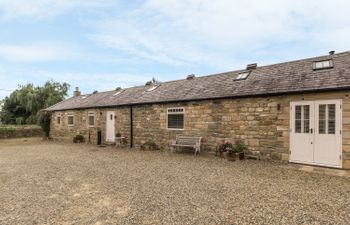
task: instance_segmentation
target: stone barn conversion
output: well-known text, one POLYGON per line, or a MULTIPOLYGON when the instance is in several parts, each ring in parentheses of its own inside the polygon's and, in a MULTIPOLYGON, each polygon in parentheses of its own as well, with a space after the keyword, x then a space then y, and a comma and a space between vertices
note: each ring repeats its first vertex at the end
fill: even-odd
POLYGON ((73 136, 78 133, 83 135, 88 142, 96 143, 98 130, 102 132, 103 143, 114 142, 117 133, 127 138, 129 147, 138 147, 150 138, 165 149, 180 134, 202 137, 202 150, 211 151, 226 138, 244 142, 250 151, 258 151, 266 157, 298 163, 340 168, 350 169, 350 52, 337 53, 331 51, 329 55, 266 66, 259 66, 252 64, 241 70, 200 77, 190 75, 185 79, 161 83, 149 82, 146 85, 104 92, 95 92, 91 94, 82 95, 76 89, 75 96, 46 109, 52 111, 51 130, 51 138, 72 140, 73 136))

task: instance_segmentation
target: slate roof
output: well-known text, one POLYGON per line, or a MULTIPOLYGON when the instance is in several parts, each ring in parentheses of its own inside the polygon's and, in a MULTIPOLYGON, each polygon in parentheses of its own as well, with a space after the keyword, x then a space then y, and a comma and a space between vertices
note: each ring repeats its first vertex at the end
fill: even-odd
POLYGON ((185 79, 161 83, 161 85, 152 92, 145 92, 147 87, 143 86, 132 87, 124 89, 122 93, 114 95, 117 91, 100 92, 95 94, 82 95, 77 97, 73 97, 63 101, 48 108, 45 110, 54 111, 71 109, 104 107, 128 105, 196 100, 235 97, 243 97, 265 95, 270 95, 303 92, 308 92, 325 90, 350 89, 350 51, 341 53, 294 61, 259 67, 259 66, 251 72, 246 80, 234 81, 238 74, 247 70, 241 70, 211 75, 199 77, 189 80, 185 79), (332 59, 334 68, 321 70, 313 70, 313 62, 325 59, 332 59))

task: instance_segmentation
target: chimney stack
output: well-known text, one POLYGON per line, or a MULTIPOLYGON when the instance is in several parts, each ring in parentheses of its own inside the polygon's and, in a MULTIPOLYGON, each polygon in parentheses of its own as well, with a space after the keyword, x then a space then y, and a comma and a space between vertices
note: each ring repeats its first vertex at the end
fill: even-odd
POLYGON ((79 87, 76 87, 74 93, 73 91, 73 96, 76 97, 81 95, 81 92, 79 91, 79 87))
POLYGON ((189 75, 188 75, 186 79, 189 80, 191 80, 195 78, 195 74, 191 74, 189 75))
POLYGON ((329 55, 334 55, 335 53, 335 51, 331 51, 330 50, 329 55))
POLYGON ((246 68, 248 70, 253 70, 257 68, 257 63, 252 63, 254 64, 248 64, 246 68))

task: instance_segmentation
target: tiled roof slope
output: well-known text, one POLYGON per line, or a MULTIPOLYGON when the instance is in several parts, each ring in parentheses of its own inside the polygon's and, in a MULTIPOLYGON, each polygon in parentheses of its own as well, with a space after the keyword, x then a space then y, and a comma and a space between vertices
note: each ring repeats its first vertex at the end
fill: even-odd
POLYGON ((167 82, 162 83, 158 88, 151 92, 145 92, 145 86, 140 86, 127 88, 121 93, 114 96, 117 91, 111 91, 79 96, 70 98, 46 109, 52 111, 83 108, 89 108, 152 103, 193 100, 209 99, 231 97, 237 97, 286 93, 304 92, 311 91, 341 89, 350 89, 350 51, 331 55, 323 56, 301 60, 259 67, 252 71, 246 80, 236 81, 234 80, 240 72, 245 70, 235 71, 194 78, 190 80, 185 79, 167 82), (333 59, 334 68, 313 71, 313 62, 324 59, 333 59))

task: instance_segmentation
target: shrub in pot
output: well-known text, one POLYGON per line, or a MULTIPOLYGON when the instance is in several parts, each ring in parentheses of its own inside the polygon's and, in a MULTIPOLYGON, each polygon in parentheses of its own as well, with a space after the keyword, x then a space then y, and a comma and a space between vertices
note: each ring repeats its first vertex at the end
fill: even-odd
POLYGON ((80 143, 84 142, 84 136, 80 134, 76 134, 73 138, 73 142, 76 143, 80 143))
POLYGON ((156 144, 154 140, 150 139, 148 140, 143 144, 141 145, 141 149, 144 150, 158 150, 158 145, 156 144))
POLYGON ((236 144, 233 149, 233 150, 235 154, 237 159, 242 160, 244 159, 244 151, 246 150, 246 146, 243 146, 245 145, 238 143, 240 144, 236 144))
POLYGON ((224 143, 219 146, 219 150, 223 153, 223 157, 228 159, 229 158, 233 157, 232 156, 233 148, 233 144, 227 141, 224 142, 224 143))

